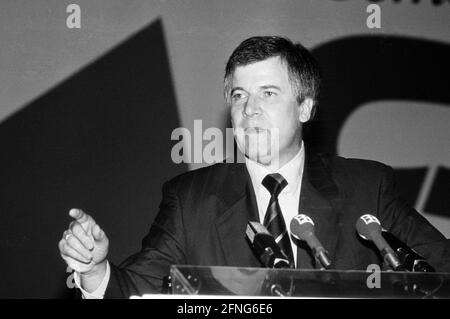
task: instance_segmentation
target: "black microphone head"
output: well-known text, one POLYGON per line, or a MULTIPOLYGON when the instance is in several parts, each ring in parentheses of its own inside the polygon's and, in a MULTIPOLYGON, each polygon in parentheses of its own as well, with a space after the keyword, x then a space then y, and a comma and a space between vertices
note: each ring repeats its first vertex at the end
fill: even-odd
POLYGON ((356 223, 356 229, 359 235, 360 236, 365 239, 368 240, 374 241, 377 234, 381 235, 382 230, 380 221, 374 216, 370 214, 366 214, 359 217, 356 223))
POLYGON ((255 236, 258 234, 262 234, 271 236, 271 235, 267 229, 261 224, 257 222, 251 221, 249 221, 247 225, 246 231, 246 235, 251 244, 254 244, 255 236))
POLYGON ((413 272, 435 272, 435 269, 429 264, 425 260, 418 252, 408 246, 402 241, 391 233, 386 230, 382 230, 382 236, 386 241, 397 254, 401 262, 406 270, 413 272))
POLYGON ((314 235, 314 223, 310 217, 304 214, 299 214, 292 219, 290 223, 290 229, 291 233, 296 239, 308 241, 309 238, 313 235, 314 235))
POLYGON ((246 237, 250 243, 252 249, 258 257, 265 267, 284 268, 288 268, 290 267, 288 259, 285 254, 275 241, 274 237, 270 233, 265 226, 257 222, 249 221, 247 225, 246 233, 246 237))

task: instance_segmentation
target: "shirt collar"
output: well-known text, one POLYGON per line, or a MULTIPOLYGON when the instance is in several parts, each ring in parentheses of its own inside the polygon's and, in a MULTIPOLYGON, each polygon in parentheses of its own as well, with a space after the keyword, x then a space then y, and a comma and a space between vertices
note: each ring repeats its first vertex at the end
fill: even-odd
POLYGON ((246 156, 245 160, 246 166, 252 181, 255 192, 260 192, 261 187, 265 189, 262 185, 262 181, 266 175, 273 173, 278 173, 282 175, 286 180, 288 184, 282 192, 283 193, 294 193, 300 187, 302 174, 303 173, 305 153, 303 140, 301 146, 301 147, 298 153, 287 163, 276 171, 271 171, 265 166, 247 158, 246 156))

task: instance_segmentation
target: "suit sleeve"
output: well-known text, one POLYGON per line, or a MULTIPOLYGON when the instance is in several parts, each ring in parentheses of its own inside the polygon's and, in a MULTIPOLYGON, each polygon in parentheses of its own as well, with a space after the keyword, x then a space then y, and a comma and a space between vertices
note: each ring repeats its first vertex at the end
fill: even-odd
POLYGON ((437 271, 450 272, 450 240, 447 239, 420 214, 401 199, 395 185, 393 170, 389 167, 385 167, 381 178, 379 192, 379 208, 378 215, 382 225, 392 233, 424 257, 437 271))
POLYGON ((141 251, 127 258, 120 266, 116 266, 111 263, 111 272, 110 279, 105 294, 105 298, 128 298, 133 295, 142 295, 148 293, 161 293, 163 278, 169 274, 170 266, 174 264, 184 264, 186 259, 185 256, 185 244, 183 228, 182 212, 176 192, 175 182, 168 182, 163 187, 163 197, 158 215, 155 219, 147 236, 143 239, 141 251))

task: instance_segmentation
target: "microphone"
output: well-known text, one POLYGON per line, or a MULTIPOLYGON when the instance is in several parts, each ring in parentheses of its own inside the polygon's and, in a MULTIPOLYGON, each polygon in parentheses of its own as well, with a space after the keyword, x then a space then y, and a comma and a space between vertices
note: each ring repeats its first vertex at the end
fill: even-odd
POLYGON ((315 257, 320 263, 324 269, 330 268, 332 264, 331 260, 328 255, 328 253, 320 242, 317 238, 314 233, 314 223, 310 217, 304 214, 299 214, 291 220, 290 227, 291 233, 296 239, 300 240, 304 240, 312 250, 315 257))
MULTIPOLYGON (((403 268, 411 272, 435 272, 435 269, 425 261, 425 259, 414 250, 408 246, 406 244, 391 233, 384 229, 382 229, 382 236, 389 244, 397 254, 402 264, 403 268)), ((399 285, 402 290, 414 293, 424 297, 422 298, 434 297, 434 295, 442 285, 442 278, 431 276, 423 276, 415 277, 412 282, 408 281, 405 283, 399 285)))
POLYGON ((383 229, 382 234, 383 237, 397 254, 400 260, 403 267, 407 270, 413 272, 435 272, 435 269, 425 261, 425 259, 415 251, 391 233, 383 229))
POLYGON ((246 238, 250 243, 253 250, 256 254, 265 267, 272 268, 290 268, 288 258, 286 255, 275 241, 273 237, 269 232, 262 224, 253 221, 249 221, 247 225, 246 234, 246 238))
POLYGON ((360 237, 366 240, 369 240, 373 242, 379 250, 386 264, 392 267, 393 270, 398 271, 403 270, 402 265, 398 257, 394 251, 382 236, 381 225, 378 219, 374 216, 370 214, 366 214, 359 217, 356 223, 356 229, 360 237))
MULTIPOLYGON (((254 252, 265 267, 272 268, 291 268, 289 264, 288 258, 277 243, 276 243, 274 238, 267 229, 261 224, 250 220, 247 225, 246 234, 246 238, 249 242, 254 252)), ((268 280, 267 287, 272 295, 275 295, 284 297, 290 295, 291 288, 291 283, 279 282, 279 280, 272 278, 272 274, 269 272, 268 277, 272 279, 268 280)))

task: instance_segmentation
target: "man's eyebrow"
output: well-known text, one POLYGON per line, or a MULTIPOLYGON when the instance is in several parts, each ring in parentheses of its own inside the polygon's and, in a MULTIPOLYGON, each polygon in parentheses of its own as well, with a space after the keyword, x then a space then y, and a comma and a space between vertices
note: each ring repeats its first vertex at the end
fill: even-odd
POLYGON ((233 87, 231 91, 230 90, 230 95, 232 95, 235 91, 239 90, 246 91, 241 87, 233 87))
POLYGON ((264 90, 267 89, 275 89, 281 91, 281 88, 279 86, 273 85, 266 85, 259 87, 264 90))

